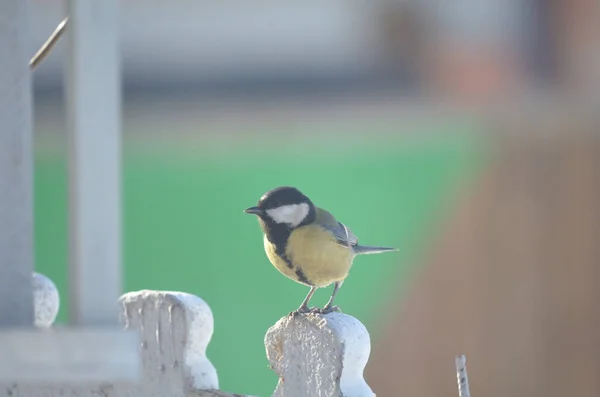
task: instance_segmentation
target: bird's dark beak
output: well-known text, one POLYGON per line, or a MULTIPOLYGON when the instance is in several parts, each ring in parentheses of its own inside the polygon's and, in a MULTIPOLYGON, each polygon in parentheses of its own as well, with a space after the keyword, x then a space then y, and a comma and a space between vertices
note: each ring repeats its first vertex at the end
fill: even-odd
POLYGON ((263 213, 263 212, 260 208, 256 207, 251 207, 244 210, 245 213, 259 215, 263 213))

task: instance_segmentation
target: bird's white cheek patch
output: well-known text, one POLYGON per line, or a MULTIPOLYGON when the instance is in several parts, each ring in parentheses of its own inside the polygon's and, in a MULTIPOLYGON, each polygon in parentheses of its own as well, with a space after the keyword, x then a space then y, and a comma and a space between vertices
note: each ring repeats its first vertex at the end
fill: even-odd
POLYGON ((284 223, 288 224, 293 227, 297 226, 305 219, 309 212, 309 206, 305 202, 300 204, 296 204, 286 205, 276 208, 267 210, 267 214, 277 223, 284 223))

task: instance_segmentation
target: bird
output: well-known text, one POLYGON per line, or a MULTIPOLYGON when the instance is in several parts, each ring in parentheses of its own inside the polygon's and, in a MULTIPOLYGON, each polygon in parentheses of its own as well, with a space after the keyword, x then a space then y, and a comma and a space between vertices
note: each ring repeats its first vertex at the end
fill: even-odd
POLYGON ((330 212, 315 206, 311 200, 296 187, 280 186, 266 192, 260 198, 257 205, 245 209, 244 213, 256 215, 263 233, 263 242, 266 255, 270 262, 280 273, 296 282, 310 287, 310 291, 297 309, 289 314, 316 313, 327 314, 341 309, 333 304, 339 290, 348 275, 354 259, 358 255, 397 251, 397 248, 359 245, 357 236, 344 224, 338 221, 330 212), (310 300, 318 288, 323 288, 332 284, 334 285, 331 297, 323 308, 308 308, 310 300))

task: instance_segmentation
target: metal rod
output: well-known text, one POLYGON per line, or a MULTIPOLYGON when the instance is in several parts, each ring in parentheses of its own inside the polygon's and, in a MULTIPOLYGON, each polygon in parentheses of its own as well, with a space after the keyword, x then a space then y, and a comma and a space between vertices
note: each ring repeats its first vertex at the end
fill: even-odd
POLYGON ((29 65, 31 70, 34 70, 47 56, 52 50, 63 34, 66 29, 69 17, 67 16, 57 27, 54 31, 42 46, 30 60, 29 65))
POLYGON ((465 355, 458 355, 455 359, 455 364, 456 368, 458 389, 459 393, 459 397, 470 397, 469 385, 466 367, 466 359, 465 355))
POLYGON ((69 208, 70 234, 69 238, 70 280, 69 306, 71 324, 76 325, 117 325, 116 301, 121 293, 121 208, 120 75, 118 40, 117 0, 68 0, 69 28, 67 32, 68 44, 68 64, 66 77, 67 111, 69 142, 69 208))

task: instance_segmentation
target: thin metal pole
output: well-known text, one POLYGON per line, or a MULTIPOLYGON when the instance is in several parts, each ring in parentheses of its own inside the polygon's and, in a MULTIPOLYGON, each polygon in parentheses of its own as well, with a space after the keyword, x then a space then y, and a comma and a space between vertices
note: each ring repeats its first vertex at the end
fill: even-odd
POLYGON ((32 94, 31 77, 28 64, 30 49, 28 43, 29 34, 27 2, 20 0, 1 0, 0 5, 0 93, 0 327, 9 326, 33 326, 33 310, 32 281, 33 263, 33 206, 32 202, 33 188, 32 116, 32 94))
POLYGON ((56 44, 60 39, 66 30, 68 22, 68 15, 57 27, 54 31, 34 56, 30 60, 29 64, 31 70, 35 70, 39 65, 48 55, 52 50, 56 44))
POLYGON ((68 0, 69 28, 66 33, 68 40, 68 65, 66 77, 67 111, 69 142, 70 289, 69 300, 70 320, 73 325, 117 325, 117 300, 121 292, 121 176, 120 108, 121 104, 120 79, 120 60, 118 46, 117 0, 68 0))
POLYGON ((467 374, 466 365, 466 359, 465 355, 459 355, 455 357, 455 362, 457 378, 457 383, 458 387, 459 397, 470 397, 469 383, 467 374))

